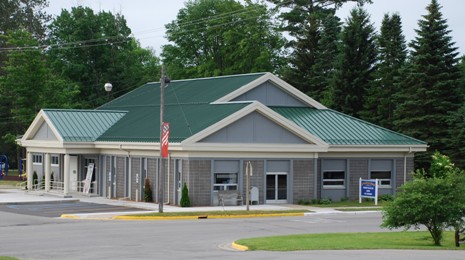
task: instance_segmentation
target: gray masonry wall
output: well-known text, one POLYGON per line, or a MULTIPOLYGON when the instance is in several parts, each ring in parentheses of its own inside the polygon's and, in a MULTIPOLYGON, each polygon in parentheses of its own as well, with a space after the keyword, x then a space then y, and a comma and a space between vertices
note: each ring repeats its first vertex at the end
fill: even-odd
POLYGON ((190 201, 192 206, 207 206, 211 205, 212 185, 212 160, 190 160, 189 165, 189 177, 188 175, 189 183, 189 189, 190 201))
POLYGON ((125 182, 127 181, 125 178, 126 167, 125 160, 126 162, 126 157, 117 157, 116 160, 116 197, 119 198, 124 198, 125 196, 125 182))
MULTIPOLYGON (((402 158, 397 158, 396 161, 396 192, 398 188, 404 184, 404 159, 402 158)), ((412 171, 413 173, 414 167, 414 158, 407 158, 407 166, 406 177, 407 181, 408 181, 412 180, 413 176, 412 171)))
POLYGON ((296 204, 300 200, 309 200, 313 199, 314 195, 314 160, 293 160, 293 199, 292 203, 296 204))
POLYGON ((359 195, 359 191, 358 188, 359 184, 359 180, 360 178, 364 179, 369 178, 368 167, 368 159, 350 159, 349 162, 349 178, 348 183, 350 185, 346 187, 349 189, 349 198, 350 200, 354 200, 358 199, 359 195))
POLYGON ((157 171, 158 163, 157 159, 153 158, 147 158, 147 171, 148 179, 149 179, 152 192, 152 197, 155 202, 157 201, 157 195, 158 197, 157 190, 157 171))

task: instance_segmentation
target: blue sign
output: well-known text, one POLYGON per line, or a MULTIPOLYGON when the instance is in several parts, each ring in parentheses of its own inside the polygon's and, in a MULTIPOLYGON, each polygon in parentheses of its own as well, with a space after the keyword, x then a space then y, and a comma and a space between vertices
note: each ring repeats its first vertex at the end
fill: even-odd
POLYGON ((362 203, 362 198, 371 198, 375 200, 375 205, 377 205, 378 199, 378 179, 374 179, 362 180, 360 177, 359 184, 360 191, 359 198, 359 203, 362 203))
POLYGON ((362 180, 361 183, 361 196, 364 197, 370 197, 375 198, 376 196, 376 180, 362 180))

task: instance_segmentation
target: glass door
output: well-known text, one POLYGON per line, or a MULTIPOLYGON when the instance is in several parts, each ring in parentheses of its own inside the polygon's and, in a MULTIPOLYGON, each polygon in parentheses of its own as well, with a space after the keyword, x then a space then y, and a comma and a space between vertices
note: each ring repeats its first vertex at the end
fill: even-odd
POLYGON ((269 203, 287 203, 287 173, 285 172, 269 172, 266 176, 266 202, 269 203))

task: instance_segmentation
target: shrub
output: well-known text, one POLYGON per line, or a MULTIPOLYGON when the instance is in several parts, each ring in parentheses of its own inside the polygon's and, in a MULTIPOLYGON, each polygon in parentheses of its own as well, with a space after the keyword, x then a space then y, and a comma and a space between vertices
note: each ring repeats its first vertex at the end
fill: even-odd
POLYGON ((190 207, 190 201, 189 197, 188 190, 186 183, 184 183, 182 190, 182 194, 180 204, 181 207, 190 207))
POLYGON ((53 189, 54 177, 54 172, 51 173, 50 185, 50 189, 53 189))
POLYGON ((36 171, 34 171, 33 174, 33 184, 35 187, 36 189, 38 185, 38 176, 36 171))
POLYGON ((324 198, 326 199, 321 199, 319 203, 320 204, 324 205, 328 205, 332 203, 332 200, 329 198, 324 198))
POLYGON ((146 178, 145 180, 144 197, 144 201, 147 202, 153 202, 152 190, 151 189, 150 182, 148 178, 146 178))
POLYGON ((379 196, 378 199, 379 201, 383 201, 387 202, 392 201, 394 200, 394 196, 390 194, 383 194, 379 196))

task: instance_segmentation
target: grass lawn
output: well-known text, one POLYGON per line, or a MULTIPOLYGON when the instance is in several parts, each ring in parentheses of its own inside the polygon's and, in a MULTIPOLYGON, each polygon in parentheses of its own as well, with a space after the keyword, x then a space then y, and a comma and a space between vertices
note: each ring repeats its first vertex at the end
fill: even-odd
POLYGON ((163 216, 205 216, 214 215, 218 216, 220 215, 224 216, 247 215, 267 215, 284 213, 285 214, 300 213, 311 212, 304 210, 277 210, 273 211, 255 210, 245 211, 247 210, 239 210, 235 211, 216 211, 194 212, 176 212, 154 213, 141 214, 133 215, 129 216, 158 216, 156 217, 163 216))
POLYGON ((406 232, 389 232, 367 233, 342 233, 320 234, 310 234, 254 238, 237 240, 236 243, 240 245, 246 246, 251 250, 285 251, 306 250, 343 250, 376 249, 410 249, 433 250, 465 250, 464 244, 460 248, 455 247, 454 232, 448 231, 444 233, 444 238, 442 242, 442 246, 434 246, 433 241, 429 233, 425 231, 410 231, 406 232))
POLYGON ((333 202, 329 204, 311 204, 308 206, 327 208, 349 207, 374 207, 376 206, 381 207, 388 202, 382 201, 378 201, 378 205, 375 205, 375 204, 374 200, 364 201, 363 200, 360 204, 358 200, 356 201, 349 201, 333 202))
POLYGON ((22 182, 19 181, 16 181, 4 180, 0 180, 0 186, 16 187, 17 184, 22 182))
POLYGON ((0 260, 20 260, 18 258, 5 256, 0 256, 0 260))

